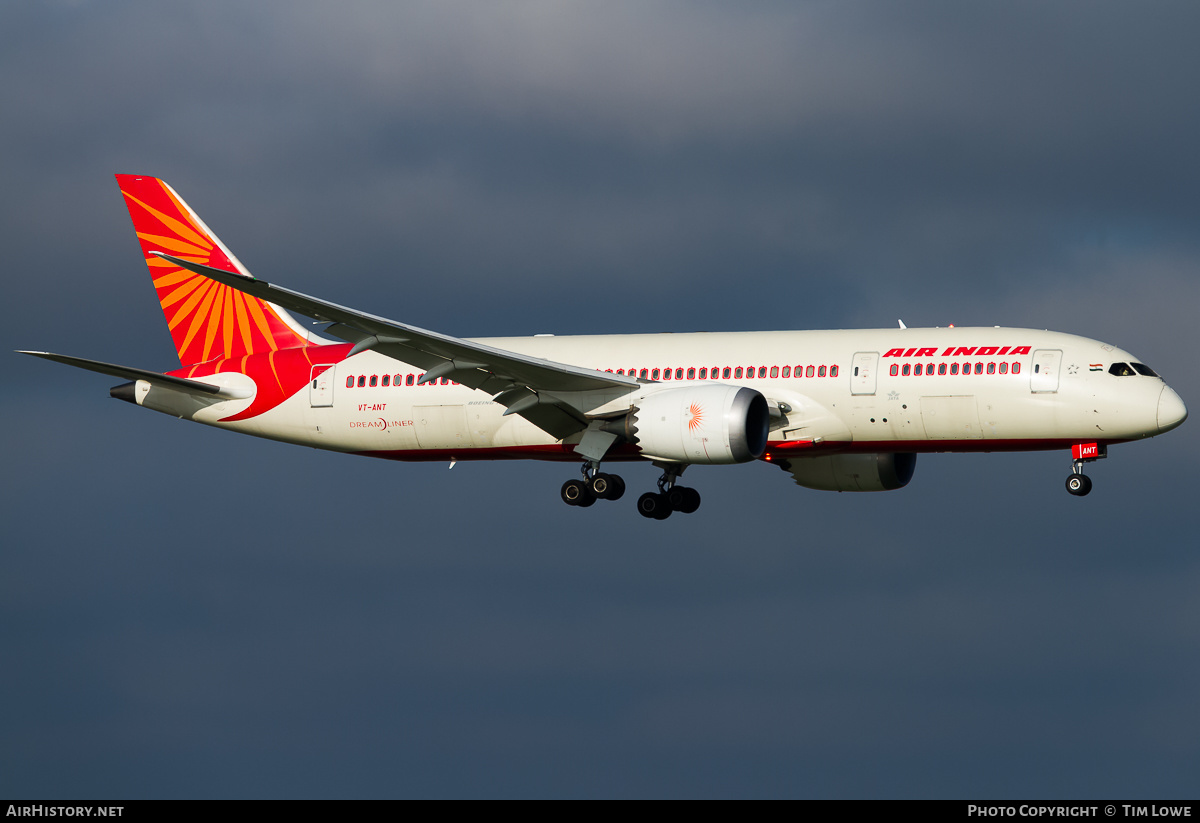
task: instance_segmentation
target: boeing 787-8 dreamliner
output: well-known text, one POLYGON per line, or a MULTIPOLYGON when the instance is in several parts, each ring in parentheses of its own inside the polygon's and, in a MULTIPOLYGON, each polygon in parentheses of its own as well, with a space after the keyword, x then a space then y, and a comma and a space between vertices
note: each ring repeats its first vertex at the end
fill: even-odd
POLYGON ((405 461, 535 459, 580 463, 581 477, 565 481, 560 496, 574 507, 622 497, 626 484, 600 466, 623 461, 649 461, 662 470, 656 489, 639 496, 638 511, 654 520, 699 508, 699 492, 676 482, 688 466, 764 461, 780 466, 802 487, 841 491, 882 491, 907 485, 920 452, 975 452, 1071 449, 1070 494, 1086 495, 1092 487, 1082 465, 1105 456, 1109 445, 1151 437, 1179 426, 1188 414, 1180 397, 1134 355, 1110 345, 1070 334, 1001 327, 619 335, 459 339, 309 297, 255 278, 168 184, 154 177, 116 175, 183 368, 161 373, 46 352, 25 353, 124 379, 111 395, 153 410, 256 436, 347 453, 405 461), (296 322, 290 311, 326 324, 322 339, 296 322))

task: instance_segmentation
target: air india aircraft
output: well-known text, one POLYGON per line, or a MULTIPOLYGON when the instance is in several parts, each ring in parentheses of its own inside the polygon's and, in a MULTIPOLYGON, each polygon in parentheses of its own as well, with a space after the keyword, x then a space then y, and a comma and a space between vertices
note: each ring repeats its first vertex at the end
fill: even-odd
POLYGON ((821 490, 881 492, 909 484, 918 453, 1072 449, 1072 471, 1065 484, 1072 495, 1086 495, 1093 485, 1081 469, 1115 444, 1151 437, 1179 426, 1188 415, 1181 398, 1133 354, 1097 341, 1063 333, 999 327, 714 333, 460 339, 340 306, 254 278, 170 185, 154 177, 116 175, 183 368, 161 373, 46 352, 23 352, 129 381, 110 389, 112 396, 153 410, 242 433, 334 451, 403 461, 533 459, 579 462, 583 476, 565 481, 560 495, 567 504, 584 507, 623 496, 625 481, 600 469, 603 462, 648 461, 663 471, 656 488, 638 498, 638 512, 653 520, 698 509, 700 494, 676 482, 688 466, 765 461, 781 467, 801 486, 821 490), (336 341, 316 336, 288 312, 313 318, 336 341))

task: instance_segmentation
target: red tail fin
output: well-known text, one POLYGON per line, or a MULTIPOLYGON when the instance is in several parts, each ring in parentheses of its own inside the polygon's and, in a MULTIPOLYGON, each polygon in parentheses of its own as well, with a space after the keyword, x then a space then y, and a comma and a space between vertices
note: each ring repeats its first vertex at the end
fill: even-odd
POLYGON ((245 268, 165 181, 151 177, 116 174, 145 257, 182 365, 190 365, 218 359, 310 345, 308 335, 285 310, 179 267, 150 253, 157 250, 220 269, 249 275, 245 268))

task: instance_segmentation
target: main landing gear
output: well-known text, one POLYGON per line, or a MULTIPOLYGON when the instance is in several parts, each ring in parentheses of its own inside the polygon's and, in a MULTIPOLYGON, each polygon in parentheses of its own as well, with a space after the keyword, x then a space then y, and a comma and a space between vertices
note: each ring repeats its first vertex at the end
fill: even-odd
MULTIPOLYGON (((701 501, 700 494, 695 490, 675 483, 685 466, 681 464, 657 463, 653 464, 663 469, 663 473, 657 482, 658 491, 645 493, 638 500, 637 507, 640 514, 650 519, 665 520, 672 512, 693 513, 698 509, 701 501)), ((625 494, 625 484, 622 478, 616 475, 599 472, 598 465, 588 462, 582 466, 583 480, 569 480, 563 484, 560 494, 563 501, 571 506, 590 507, 598 500, 618 500, 625 494)))
POLYGON ((659 491, 645 493, 639 498, 637 506, 639 513, 648 518, 664 521, 674 511, 689 514, 695 512, 699 507, 701 500, 699 493, 692 488, 676 485, 677 478, 684 471, 684 464, 656 463, 653 464, 663 469, 663 473, 657 482, 659 491))
POLYGON ((1072 446, 1072 474, 1066 479, 1066 488, 1069 493, 1075 496, 1086 496, 1092 489, 1092 482, 1090 478, 1082 473, 1084 464, 1106 457, 1106 446, 1092 443, 1072 446))
POLYGON ((590 463, 585 463, 582 468, 584 480, 569 480, 562 486, 561 497, 568 505, 586 507, 593 505, 597 499, 619 500, 625 492, 625 483, 620 476, 597 472, 597 467, 590 463))

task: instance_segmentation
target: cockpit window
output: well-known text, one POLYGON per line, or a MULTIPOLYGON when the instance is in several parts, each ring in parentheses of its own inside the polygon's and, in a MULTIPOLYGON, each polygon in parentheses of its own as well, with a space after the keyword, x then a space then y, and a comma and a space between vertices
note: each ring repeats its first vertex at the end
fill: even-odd
POLYGON ((1122 377, 1135 375, 1134 371, 1130 365, 1126 363, 1113 363, 1109 369, 1109 373, 1113 375, 1122 377))
POLYGON ((1131 364, 1136 371, 1143 376, 1158 377, 1158 375, 1149 367, 1143 364, 1135 362, 1131 364))

